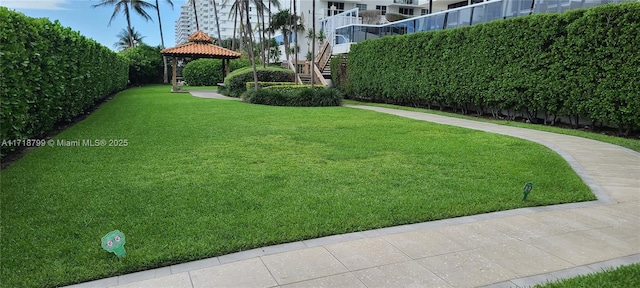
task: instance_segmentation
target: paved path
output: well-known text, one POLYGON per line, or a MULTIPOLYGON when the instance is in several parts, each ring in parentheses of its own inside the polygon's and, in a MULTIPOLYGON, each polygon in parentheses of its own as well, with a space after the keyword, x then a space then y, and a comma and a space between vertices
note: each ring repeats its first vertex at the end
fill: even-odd
POLYGON ((236 98, 230 97, 220 94, 216 91, 211 91, 205 90, 199 91, 195 90, 197 91, 189 91, 190 94, 196 97, 203 98, 219 99, 224 100, 241 100, 240 98, 236 98))
POLYGON ((599 201, 520 209, 353 233, 260 248, 213 258, 89 282, 78 286, 87 287, 366 287, 506 287, 527 286, 551 280, 600 271, 604 267, 614 267, 625 264, 640 262, 640 154, 621 147, 583 138, 422 113, 367 106, 349 106, 421 120, 514 136, 540 143, 554 150, 567 160, 598 197, 599 201))

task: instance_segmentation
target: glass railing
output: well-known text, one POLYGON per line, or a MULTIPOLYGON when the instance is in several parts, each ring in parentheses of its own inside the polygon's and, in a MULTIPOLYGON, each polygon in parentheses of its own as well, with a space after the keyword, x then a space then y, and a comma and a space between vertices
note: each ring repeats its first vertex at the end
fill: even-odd
POLYGON ((393 3, 397 4, 412 5, 418 5, 418 0, 393 0, 393 3))
MULTIPOLYGON (((480 3, 399 21, 380 25, 351 24, 335 28, 335 44, 355 43, 391 35, 408 34, 418 32, 440 30, 473 25, 499 19, 503 19, 539 13, 563 12, 568 10, 591 7, 604 4, 617 3, 636 0, 493 0, 480 3)), ((394 0, 394 3, 407 2, 412 0, 394 0)))

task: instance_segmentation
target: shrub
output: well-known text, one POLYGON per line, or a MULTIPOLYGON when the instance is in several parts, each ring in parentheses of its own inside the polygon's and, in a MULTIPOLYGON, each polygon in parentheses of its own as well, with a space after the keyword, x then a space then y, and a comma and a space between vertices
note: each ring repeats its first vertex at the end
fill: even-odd
MULTIPOLYGON (((297 85, 293 82, 258 82, 258 84, 259 88, 263 88, 275 86, 286 86, 297 85)), ((246 82, 246 90, 250 90, 255 88, 254 82, 246 82)), ((310 88, 310 85, 306 85, 309 86, 310 88)))
POLYGON ((163 71, 163 60, 160 52, 161 48, 159 47, 153 47, 146 45, 141 45, 134 48, 129 48, 120 52, 120 54, 129 61, 129 80, 132 85, 140 85, 147 84, 162 83, 163 71))
POLYGON ((330 65, 331 77, 335 87, 344 93, 346 96, 350 94, 347 72, 347 65, 348 59, 346 54, 342 54, 344 55, 340 55, 332 57, 330 65))
MULTIPOLYGON (((29 17, 0 6, 0 74, 3 78, 0 82, 0 140, 17 140, 38 137, 51 130, 57 122, 70 120, 92 106, 98 101, 113 93, 126 88, 128 77, 128 64, 126 59, 91 39, 85 38, 77 32, 44 18, 37 19, 29 17)), ((11 151, 15 148, 4 144, 0 149, 1 154, 11 151)))
POLYGON ((243 101, 250 103, 277 106, 319 107, 332 106, 340 106, 342 102, 342 97, 340 92, 336 89, 324 87, 323 86, 311 88, 304 85, 295 85, 291 86, 272 86, 267 88, 256 90, 248 90, 243 95, 243 101))
POLYGON ((640 64, 640 39, 637 32, 640 28, 640 3, 630 3, 598 6, 585 10, 574 10, 559 14, 541 14, 514 18, 447 30, 384 37, 351 45, 345 86, 338 75, 340 60, 332 62, 332 75, 337 86, 351 95, 361 99, 406 105, 434 105, 467 111, 475 110, 479 115, 489 111, 495 115, 505 111, 512 117, 519 112, 532 119, 543 113, 546 119, 554 119, 560 116, 586 117, 595 121, 618 125, 623 134, 640 125, 640 87, 637 83, 638 68, 640 64), (404 51, 388 58, 388 51, 404 51))
POLYGON ((394 22, 407 19, 410 18, 409 16, 401 14, 395 13, 386 13, 385 17, 388 22, 394 22))
MULTIPOLYGON (((253 81, 253 71, 252 67, 245 67, 231 72, 224 80, 225 88, 221 93, 225 93, 225 95, 233 97, 239 97, 242 93, 246 91, 246 82, 253 81)), ((257 72, 259 81, 268 82, 293 82, 294 73, 290 70, 278 67, 258 67, 257 72)))
MULTIPOLYGON (((186 83, 193 86, 214 86, 223 82, 222 65, 222 59, 199 59, 189 62, 183 69, 182 74, 186 83)), ((250 66, 250 63, 248 59, 236 59, 230 61, 230 71, 231 71, 250 66)))

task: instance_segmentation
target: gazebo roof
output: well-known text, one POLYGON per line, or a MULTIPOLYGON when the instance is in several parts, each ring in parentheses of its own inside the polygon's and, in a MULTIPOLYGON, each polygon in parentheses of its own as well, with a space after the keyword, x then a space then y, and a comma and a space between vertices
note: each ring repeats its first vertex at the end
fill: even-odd
POLYGON ((188 37, 189 42, 173 47, 161 50, 162 55, 184 57, 203 58, 233 59, 238 58, 242 55, 237 52, 212 44, 213 42, 212 38, 202 31, 200 29, 188 37))

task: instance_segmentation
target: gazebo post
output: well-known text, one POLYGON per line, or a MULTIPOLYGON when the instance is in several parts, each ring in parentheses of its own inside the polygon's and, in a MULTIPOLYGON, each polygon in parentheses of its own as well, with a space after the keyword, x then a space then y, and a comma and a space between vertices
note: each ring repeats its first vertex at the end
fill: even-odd
POLYGON ((177 57, 173 57, 172 66, 172 92, 176 92, 177 90, 177 57))
POLYGON ((172 66, 172 70, 173 74, 172 79, 172 92, 188 92, 183 89, 182 83, 178 83, 177 73, 178 57, 195 59, 202 58, 209 58, 222 59, 223 63, 222 72, 225 76, 229 74, 230 70, 230 59, 236 59, 241 57, 240 53, 219 46, 213 45, 213 39, 202 31, 198 30, 188 37, 188 42, 177 46, 161 50, 161 54, 169 57, 173 57, 172 66))
POLYGON ((227 65, 226 64, 226 59, 222 58, 224 59, 220 59, 222 60, 222 75, 223 81, 227 74, 226 69, 227 65))

